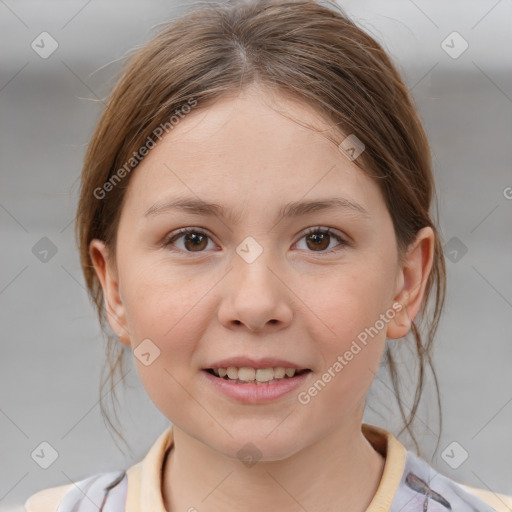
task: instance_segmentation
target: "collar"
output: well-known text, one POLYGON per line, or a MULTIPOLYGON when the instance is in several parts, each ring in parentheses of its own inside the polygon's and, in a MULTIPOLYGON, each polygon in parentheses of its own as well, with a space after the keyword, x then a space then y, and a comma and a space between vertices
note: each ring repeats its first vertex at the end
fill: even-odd
MULTIPOLYGON (((126 504, 126 512, 166 512, 161 492, 163 465, 166 453, 174 444, 172 424, 156 440, 142 461, 127 470, 128 484, 128 490, 126 504)), ((361 427, 363 434, 374 448, 386 459, 381 480, 376 493, 371 502, 366 512, 388 512, 399 486, 405 466, 407 450, 390 432, 375 426, 363 423, 361 427)))

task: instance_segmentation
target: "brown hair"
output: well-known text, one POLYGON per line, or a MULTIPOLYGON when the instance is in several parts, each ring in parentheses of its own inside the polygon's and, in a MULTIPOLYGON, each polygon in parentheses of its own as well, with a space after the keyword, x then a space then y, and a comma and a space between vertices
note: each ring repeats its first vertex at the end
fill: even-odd
POLYGON ((394 225, 400 256, 422 228, 430 225, 436 236, 433 268, 427 282, 424 301, 418 318, 425 323, 426 336, 422 338, 419 326, 413 322, 412 332, 419 368, 413 404, 407 416, 402 400, 396 361, 387 343, 385 356, 404 425, 398 436, 407 428, 419 452, 412 426, 420 400, 428 366, 434 375, 440 424, 438 443, 442 426, 439 387, 431 359, 433 339, 441 316, 446 286, 445 264, 440 238, 429 212, 435 193, 428 142, 409 94, 396 69, 380 45, 351 21, 336 4, 325 5, 313 0, 257 0, 249 2, 208 2, 165 26, 155 37, 132 55, 126 64, 95 130, 85 154, 75 228, 86 285, 107 339, 108 376, 100 384, 100 401, 102 413, 113 426, 104 409, 102 391, 108 382, 114 399, 114 376, 118 369, 122 376, 124 348, 109 329, 103 305, 103 292, 89 255, 89 242, 95 238, 103 240, 110 249, 115 261, 116 232, 130 173, 108 190, 104 198, 97 193, 128 162, 134 169, 138 162, 129 160, 149 141, 156 141, 155 130, 188 103, 196 100, 199 108, 204 108, 222 96, 253 84, 264 85, 307 102, 345 134, 354 134, 366 147, 356 162, 363 171, 372 176, 381 188, 394 225), (426 314, 429 299, 434 300, 433 310, 426 314))

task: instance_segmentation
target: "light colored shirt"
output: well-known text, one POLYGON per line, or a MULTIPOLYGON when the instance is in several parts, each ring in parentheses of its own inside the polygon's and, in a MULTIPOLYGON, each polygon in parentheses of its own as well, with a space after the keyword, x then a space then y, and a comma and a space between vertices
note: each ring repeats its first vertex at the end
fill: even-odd
MULTIPOLYGON (((385 458, 384 470, 377 491, 366 512, 445 512, 450 510, 454 512, 512 512, 512 496, 472 487, 457 482, 436 471, 425 461, 406 449, 390 432, 372 425, 362 423, 362 432, 375 449, 385 458)), ((32 495, 25 503, 26 512, 83 512, 92 510, 100 512, 166 512, 161 491, 163 465, 167 451, 173 447, 173 428, 171 424, 158 438, 143 459, 125 471, 98 473, 76 483, 43 489, 32 495)))

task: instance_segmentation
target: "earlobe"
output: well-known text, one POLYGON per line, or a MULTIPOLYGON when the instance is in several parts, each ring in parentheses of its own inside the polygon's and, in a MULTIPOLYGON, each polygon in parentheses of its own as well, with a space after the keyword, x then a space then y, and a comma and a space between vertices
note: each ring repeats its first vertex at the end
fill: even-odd
POLYGON ((425 227, 418 232, 415 240, 410 246, 397 276, 397 284, 394 301, 396 305, 394 308, 397 312, 393 320, 389 322, 387 330, 387 338, 394 339, 405 337, 410 330, 414 319, 420 310, 422 305, 429 276, 432 268, 434 258, 435 234, 431 227, 425 227))
POLYGON ((106 311, 109 324, 122 343, 129 346, 130 341, 126 324, 125 309, 120 296, 118 277, 115 267, 115 262, 111 261, 108 248, 102 240, 94 239, 89 243, 89 254, 97 275, 102 287, 104 300, 104 307, 106 311))
POLYGON ((387 329, 387 338, 393 339, 402 338, 408 334, 412 325, 412 321, 408 311, 408 295, 405 291, 400 298, 394 302, 392 307, 395 312, 395 316, 389 323, 387 329))

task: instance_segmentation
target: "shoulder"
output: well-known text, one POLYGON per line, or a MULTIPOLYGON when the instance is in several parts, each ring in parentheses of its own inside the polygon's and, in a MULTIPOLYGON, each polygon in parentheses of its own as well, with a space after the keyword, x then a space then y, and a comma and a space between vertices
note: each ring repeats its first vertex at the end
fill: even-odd
POLYGON ((469 486, 464 484, 460 484, 462 488, 466 490, 470 493, 477 496, 492 507, 496 512, 508 512, 512 511, 512 496, 483 489, 469 486))
POLYGON ((126 497, 128 484, 126 471, 114 471, 106 473, 100 473, 90 476, 75 483, 43 489, 30 496, 24 505, 26 512, 69 512, 83 510, 79 505, 87 500, 89 506, 93 502, 95 510, 106 512, 121 512, 125 510, 126 497))
POLYGON ((72 488, 73 484, 65 485, 43 489, 30 496, 24 505, 26 512, 56 512, 59 504, 63 496, 72 488))
POLYGON ((407 506, 404 510, 427 510, 423 507, 430 503, 428 510, 454 510, 462 512, 512 512, 512 496, 496 493, 482 489, 469 486, 456 481, 438 472, 425 461, 411 452, 407 451, 405 467, 399 487, 391 511, 399 510, 407 506))

